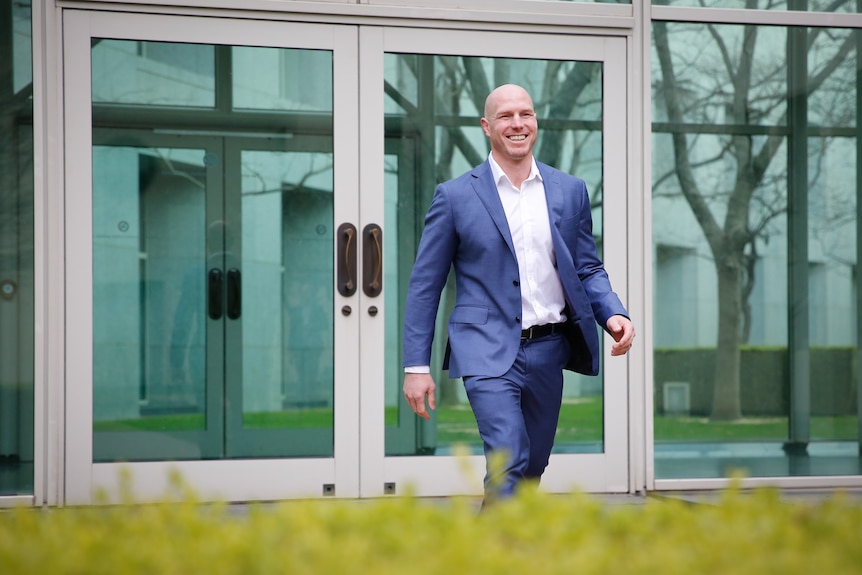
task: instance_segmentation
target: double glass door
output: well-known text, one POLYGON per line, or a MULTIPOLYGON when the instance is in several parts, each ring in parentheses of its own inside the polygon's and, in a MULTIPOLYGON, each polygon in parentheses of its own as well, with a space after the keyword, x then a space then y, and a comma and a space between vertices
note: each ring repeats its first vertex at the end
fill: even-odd
MULTIPOLYGON (((434 184, 483 161, 488 152, 478 121, 488 86, 514 81, 533 91, 543 136, 537 158, 586 178, 593 193, 595 229, 618 291, 625 291, 624 237, 602 241, 603 218, 624 219, 625 158, 614 169, 605 163, 609 146, 625 147, 625 44, 623 39, 550 37, 503 34, 68 11, 64 13, 67 283, 66 501, 90 502, 95 488, 115 489, 123 468, 129 468, 138 496, 159 497, 175 468, 205 497, 260 499, 329 495, 352 497, 400 493, 410 484, 421 495, 481 492, 481 444, 460 384, 438 373, 440 407, 430 423, 418 420, 403 402, 400 338, 406 287, 434 184), (463 471, 463 460, 478 473, 479 482, 463 471)), ((606 364, 602 377, 569 380, 558 442, 546 483, 553 489, 628 490, 625 363, 606 364)), ((441 306, 437 346, 445 347, 445 319, 455 291, 448 286, 441 306)))

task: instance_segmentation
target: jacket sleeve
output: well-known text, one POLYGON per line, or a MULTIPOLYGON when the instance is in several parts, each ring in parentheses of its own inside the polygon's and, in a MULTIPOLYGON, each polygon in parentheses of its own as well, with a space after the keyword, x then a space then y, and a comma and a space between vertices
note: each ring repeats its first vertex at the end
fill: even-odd
POLYGON ((577 273, 589 300, 596 320, 603 330, 607 330, 607 320, 614 315, 623 315, 628 317, 628 313, 617 295, 613 290, 604 265, 598 254, 594 236, 591 209, 585 185, 581 185, 581 189, 578 223, 576 233, 575 248, 573 252, 577 273))
POLYGON ((457 248, 458 242, 452 205, 444 183, 437 186, 428 212, 409 283, 404 316, 404 366, 425 365, 430 364, 431 348, 441 293, 447 279, 457 248))

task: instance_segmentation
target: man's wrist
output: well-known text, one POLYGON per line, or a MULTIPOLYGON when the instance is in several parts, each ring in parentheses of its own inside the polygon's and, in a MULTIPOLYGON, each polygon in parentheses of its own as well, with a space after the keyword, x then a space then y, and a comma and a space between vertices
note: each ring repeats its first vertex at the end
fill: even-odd
POLYGON ((430 366, 426 365, 421 365, 419 366, 405 366, 404 369, 405 374, 409 373, 426 374, 430 373, 430 366))

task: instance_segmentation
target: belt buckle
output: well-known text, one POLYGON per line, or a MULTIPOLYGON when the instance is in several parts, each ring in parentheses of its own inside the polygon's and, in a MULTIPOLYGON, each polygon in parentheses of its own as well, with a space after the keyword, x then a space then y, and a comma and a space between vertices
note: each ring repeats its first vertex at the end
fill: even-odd
POLYGON ((527 331, 528 332, 526 337, 523 339, 533 339, 533 331, 535 327, 536 326, 530 326, 527 331))

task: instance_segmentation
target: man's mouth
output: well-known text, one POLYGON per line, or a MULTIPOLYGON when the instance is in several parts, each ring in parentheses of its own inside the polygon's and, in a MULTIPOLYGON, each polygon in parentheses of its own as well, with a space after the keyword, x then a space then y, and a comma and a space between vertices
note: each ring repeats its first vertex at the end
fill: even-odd
POLYGON ((509 140, 517 142, 525 140, 527 136, 522 134, 521 135, 517 135, 509 136, 508 138, 509 140))

